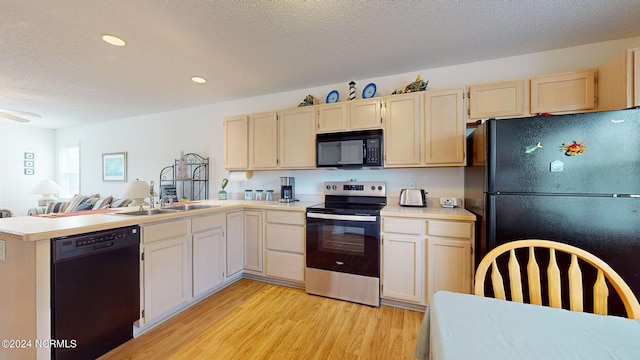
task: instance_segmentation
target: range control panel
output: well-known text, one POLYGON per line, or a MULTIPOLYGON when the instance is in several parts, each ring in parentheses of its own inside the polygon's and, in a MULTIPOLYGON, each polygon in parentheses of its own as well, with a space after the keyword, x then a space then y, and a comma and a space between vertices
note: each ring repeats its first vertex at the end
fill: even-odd
POLYGON ((354 196, 386 196, 386 182, 375 182, 364 181, 362 182, 324 182, 324 194, 327 195, 354 196))

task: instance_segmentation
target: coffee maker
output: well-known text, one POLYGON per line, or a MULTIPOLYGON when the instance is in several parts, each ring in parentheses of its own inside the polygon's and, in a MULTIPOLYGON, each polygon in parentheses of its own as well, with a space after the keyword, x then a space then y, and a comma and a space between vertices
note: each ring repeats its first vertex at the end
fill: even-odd
POLYGON ((295 177, 279 177, 280 187, 280 197, 279 202, 284 202, 286 203, 296 201, 295 196, 294 189, 295 177))

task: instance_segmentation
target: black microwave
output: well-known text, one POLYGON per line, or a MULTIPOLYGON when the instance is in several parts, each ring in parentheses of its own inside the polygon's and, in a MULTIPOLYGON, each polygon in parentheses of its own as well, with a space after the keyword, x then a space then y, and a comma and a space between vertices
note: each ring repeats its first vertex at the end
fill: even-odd
POLYGON ((382 167, 383 147, 383 138, 382 129, 373 130, 346 132, 318 134, 316 138, 316 164, 318 168, 350 168, 373 167, 382 167))

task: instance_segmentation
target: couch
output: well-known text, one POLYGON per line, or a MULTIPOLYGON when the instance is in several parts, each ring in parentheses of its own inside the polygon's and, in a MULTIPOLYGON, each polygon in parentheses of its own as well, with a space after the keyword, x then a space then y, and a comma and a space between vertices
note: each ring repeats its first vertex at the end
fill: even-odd
POLYGON ((118 199, 114 200, 112 196, 100 197, 100 194, 85 195, 77 194, 68 201, 51 202, 47 206, 28 209, 28 216, 36 216, 44 214, 59 213, 69 213, 73 212, 97 210, 111 208, 125 207, 132 203, 132 199, 118 199))

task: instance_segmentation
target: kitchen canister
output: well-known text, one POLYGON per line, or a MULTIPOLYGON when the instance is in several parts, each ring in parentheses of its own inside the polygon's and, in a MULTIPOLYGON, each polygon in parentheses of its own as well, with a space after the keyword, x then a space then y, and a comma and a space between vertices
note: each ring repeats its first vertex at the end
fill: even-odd
POLYGON ((253 200, 253 194, 252 190, 245 190, 245 194, 244 199, 247 200, 253 200))
POLYGON ((256 190, 255 195, 255 200, 257 201, 261 201, 263 200, 263 196, 264 194, 263 190, 256 190))
POLYGON ((273 201, 274 194, 274 190, 266 190, 265 200, 268 201, 273 201))

